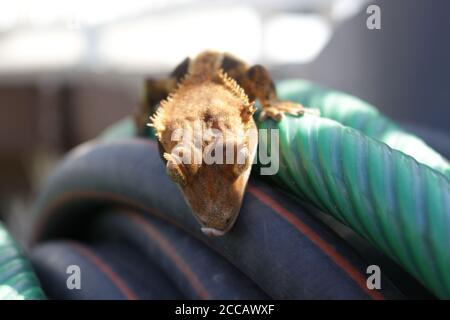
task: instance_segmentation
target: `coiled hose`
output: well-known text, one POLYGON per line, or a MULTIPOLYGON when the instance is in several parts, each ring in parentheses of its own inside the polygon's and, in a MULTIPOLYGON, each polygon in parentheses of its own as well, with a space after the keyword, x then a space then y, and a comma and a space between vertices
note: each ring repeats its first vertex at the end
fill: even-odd
MULTIPOLYGON (((299 117, 287 117, 279 123, 270 120, 257 123, 259 129, 279 129, 280 165, 277 175, 267 177, 299 198, 309 201, 321 210, 340 220, 392 258, 440 298, 450 298, 450 167, 447 161, 418 138, 403 131, 396 125, 379 114, 375 108, 356 98, 340 92, 325 90, 304 80, 294 80, 281 82, 277 88, 283 98, 298 101, 309 107, 320 108, 321 117, 306 115, 299 117)), ((270 139, 263 136, 258 143, 270 152, 270 139)))
MULTIPOLYGON (((373 106, 353 96, 337 91, 325 89, 305 80, 285 80, 277 84, 277 91, 282 98, 300 102, 308 107, 319 108, 321 117, 306 115, 299 117, 286 117, 280 124, 270 120, 257 123, 259 129, 279 129, 280 145, 280 168, 275 176, 264 176, 300 199, 308 201, 348 226, 369 241, 399 264, 440 298, 450 298, 450 178, 449 162, 418 138, 406 132, 384 116, 373 106)), ((135 129, 131 119, 125 119, 104 132, 102 140, 115 140, 121 137, 135 135, 135 129)), ((260 148, 270 151, 270 139, 262 137, 259 142, 260 148)))

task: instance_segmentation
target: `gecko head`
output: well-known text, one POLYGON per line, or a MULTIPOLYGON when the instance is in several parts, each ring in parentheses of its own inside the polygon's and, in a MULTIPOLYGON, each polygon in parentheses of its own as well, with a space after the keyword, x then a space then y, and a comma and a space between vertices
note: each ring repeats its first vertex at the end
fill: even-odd
POLYGON ((257 145, 256 126, 253 120, 254 103, 250 101, 242 88, 231 78, 219 69, 215 74, 188 74, 173 93, 165 100, 161 102, 156 112, 151 118, 151 123, 160 144, 166 163, 166 173, 180 186, 185 199, 199 223, 203 232, 211 236, 222 236, 231 229, 239 213, 257 145), (222 156, 231 148, 235 150, 234 154, 240 161, 229 161, 222 156), (248 151, 240 153, 246 146, 248 151), (243 155, 246 161, 242 161, 243 155))

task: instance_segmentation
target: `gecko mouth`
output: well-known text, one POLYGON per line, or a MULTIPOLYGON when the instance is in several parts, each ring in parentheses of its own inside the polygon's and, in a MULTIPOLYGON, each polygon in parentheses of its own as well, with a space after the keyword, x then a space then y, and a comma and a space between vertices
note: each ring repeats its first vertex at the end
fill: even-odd
POLYGON ((215 237, 222 236, 227 232, 225 231, 220 230, 213 228, 203 227, 202 226, 201 231, 208 236, 215 237))

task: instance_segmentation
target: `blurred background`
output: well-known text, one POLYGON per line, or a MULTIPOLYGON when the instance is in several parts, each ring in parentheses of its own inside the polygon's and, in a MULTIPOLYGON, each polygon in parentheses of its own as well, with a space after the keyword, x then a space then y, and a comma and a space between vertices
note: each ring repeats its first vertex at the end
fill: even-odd
MULTIPOLYGON (((132 112, 139 102, 142 81, 147 76, 163 76, 185 57, 207 49, 228 51, 251 63, 262 63, 268 67, 276 79, 304 78, 353 94, 375 105, 391 118, 418 133, 431 145, 436 141, 449 141, 450 99, 450 18, 450 2, 445 0, 387 0, 383 1, 349 0, 254 0, 247 1, 187 0, 68 1, 48 0, 0 0, 0 218, 10 220, 10 226, 16 234, 26 216, 19 214, 26 211, 41 181, 65 152, 80 143, 93 138, 108 126, 132 112), (372 2, 381 8, 381 30, 369 30, 366 25, 368 7, 372 2)), ((440 151, 449 158, 450 146, 442 150, 442 142, 440 151)))

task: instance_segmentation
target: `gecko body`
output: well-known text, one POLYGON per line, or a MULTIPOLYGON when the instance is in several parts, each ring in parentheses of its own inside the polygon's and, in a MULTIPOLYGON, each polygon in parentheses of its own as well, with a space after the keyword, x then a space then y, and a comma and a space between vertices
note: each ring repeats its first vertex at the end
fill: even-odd
POLYGON ((176 68, 168 78, 156 80, 150 79, 146 81, 146 98, 135 118, 139 133, 144 133, 150 115, 150 124, 155 130, 161 156, 166 165, 166 170, 169 177, 179 185, 187 202, 205 234, 212 236, 223 236, 233 225, 239 213, 250 172, 253 159, 257 149, 256 126, 253 116, 255 111, 254 100, 259 99, 262 109, 260 116, 280 121, 285 113, 297 115, 303 114, 305 110, 300 104, 279 100, 276 95, 275 86, 266 69, 259 65, 251 67, 231 55, 217 52, 205 51, 193 59, 187 58, 176 68), (227 159, 220 161, 219 152, 227 159))

